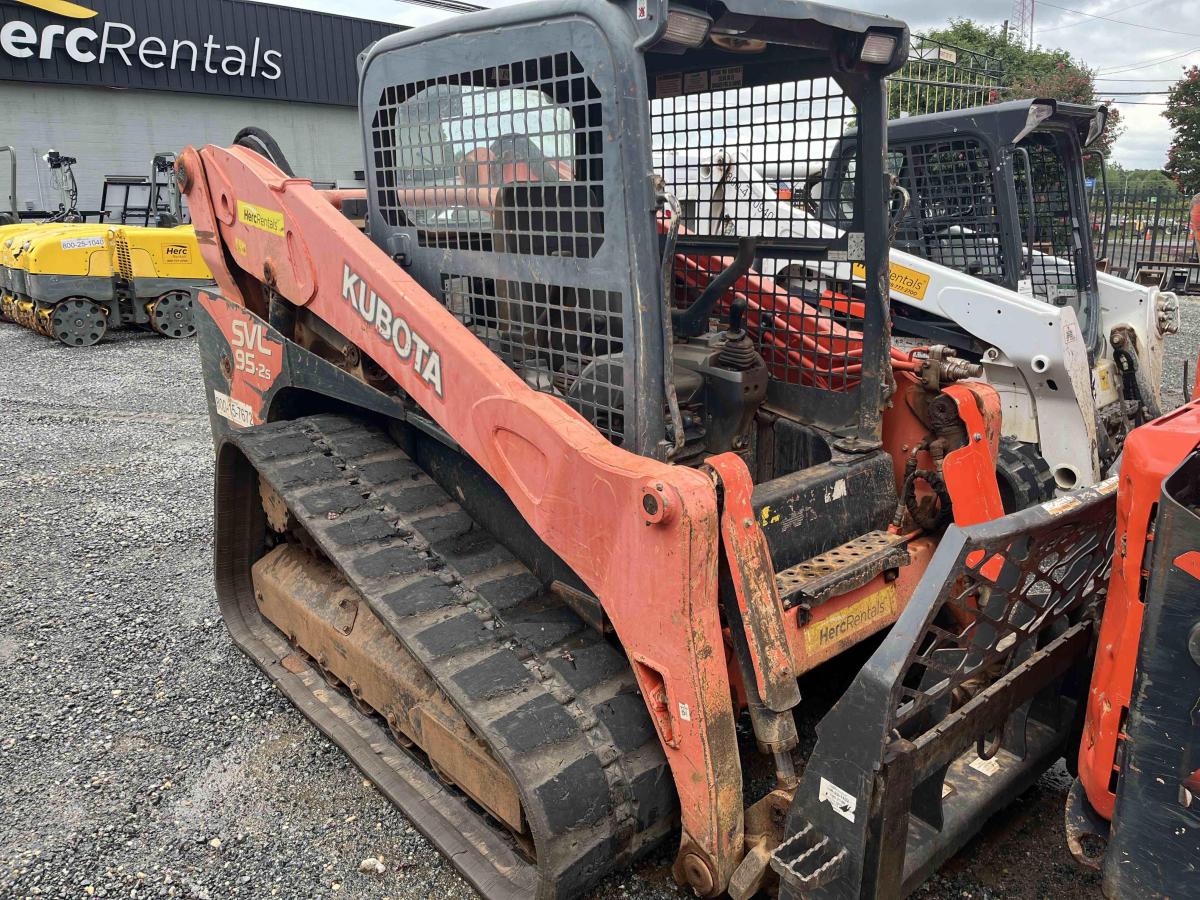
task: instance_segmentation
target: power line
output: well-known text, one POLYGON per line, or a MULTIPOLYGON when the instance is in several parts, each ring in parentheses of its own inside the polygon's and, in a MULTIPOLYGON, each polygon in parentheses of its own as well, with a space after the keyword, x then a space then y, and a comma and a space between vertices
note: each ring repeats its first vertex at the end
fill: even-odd
POLYGON ((456 0, 401 0, 399 1, 418 5, 425 6, 452 12, 463 13, 486 10, 488 7, 481 6, 456 0))
POLYGON ((1183 36, 1193 36, 1200 37, 1200 33, 1181 32, 1173 29, 1162 28, 1110 18, 1106 16, 1096 15, 1078 10, 1063 7, 1041 0, 1041 5, 1071 13, 1116 24, 1183 36))
MULTIPOLYGON (((1035 29, 1039 33, 1050 31, 1061 30, 1077 26, 1085 23, 1086 19, 1081 20, 1061 25, 1035 29)), ((1142 2, 1133 4, 1128 6, 1109 11, 1112 14, 1123 12, 1143 6, 1153 2, 1157 2, 1157 0, 1142 0, 1142 2)))
POLYGON ((1149 61, 1138 65, 1117 68, 1109 70, 1103 70, 1096 73, 1099 75, 1113 75, 1148 68, 1183 57, 1195 52, 1200 51, 1200 47, 1194 47, 1176 54, 1149 61))
POLYGON ((1117 92, 1111 91, 1099 91, 1096 93, 1102 93, 1108 96, 1143 96, 1168 95, 1172 93, 1171 91, 1121 91, 1117 92))
POLYGON ((1092 79, 1095 81, 1109 81, 1121 83, 1173 83, 1179 79, 1174 78, 1162 78, 1158 79, 1144 78, 1108 78, 1100 77, 1092 79))

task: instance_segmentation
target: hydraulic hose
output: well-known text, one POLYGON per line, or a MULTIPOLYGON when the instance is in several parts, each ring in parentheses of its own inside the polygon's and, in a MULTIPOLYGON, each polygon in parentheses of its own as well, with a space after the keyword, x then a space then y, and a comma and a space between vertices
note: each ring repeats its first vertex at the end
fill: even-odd
POLYGON ((256 126, 248 126, 241 129, 234 138, 234 145, 246 147, 256 152, 273 163, 288 177, 295 177, 294 171, 276 140, 265 130, 256 126))

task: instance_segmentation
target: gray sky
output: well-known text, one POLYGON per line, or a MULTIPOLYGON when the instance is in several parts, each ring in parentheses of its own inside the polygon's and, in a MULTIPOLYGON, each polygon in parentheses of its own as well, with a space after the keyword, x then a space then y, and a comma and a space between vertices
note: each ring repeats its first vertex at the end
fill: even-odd
MULTIPOLYGON (((1151 92, 1166 91, 1187 64, 1200 64, 1200 1, 1187 0, 1058 0, 1053 6, 1035 1, 1035 40, 1046 47, 1062 47, 1099 72, 1097 84, 1102 98, 1113 100, 1120 109, 1127 130, 1114 147, 1113 158, 1126 167, 1155 168, 1164 165, 1172 131, 1161 114, 1165 96, 1151 92)), ((944 0, 831 0, 836 5, 884 13, 903 19, 917 32, 943 25, 951 16, 964 15, 984 23, 1000 23, 1011 16, 1012 0, 976 0, 972 3, 944 0)), ((298 7, 413 25, 439 18, 442 12, 402 0, 265 0, 298 7)), ((505 5, 518 0, 471 0, 478 5, 505 5)))

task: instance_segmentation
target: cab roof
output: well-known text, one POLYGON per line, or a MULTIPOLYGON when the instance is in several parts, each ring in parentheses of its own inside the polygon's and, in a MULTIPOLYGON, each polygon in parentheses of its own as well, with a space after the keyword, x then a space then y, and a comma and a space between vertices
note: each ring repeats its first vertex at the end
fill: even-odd
POLYGON ((1029 98, 988 105, 913 116, 891 120, 888 124, 888 139, 899 142, 966 130, 987 133, 1000 145, 1016 143, 1031 130, 1058 127, 1076 130, 1082 147, 1088 145, 1088 135, 1098 114, 1107 119, 1107 106, 1073 103, 1044 98, 1029 98), (1035 106, 1050 107, 1052 112, 1044 119, 1032 123, 1031 115, 1035 106))

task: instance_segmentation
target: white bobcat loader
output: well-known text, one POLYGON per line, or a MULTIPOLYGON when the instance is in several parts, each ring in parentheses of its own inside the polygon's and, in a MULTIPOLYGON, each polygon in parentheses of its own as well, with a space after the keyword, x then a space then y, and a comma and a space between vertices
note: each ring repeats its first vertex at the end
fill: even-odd
MULTIPOLYGON (((1002 394, 1004 436, 998 465, 1006 507, 1016 509, 1103 479, 1131 428, 1159 415, 1163 339, 1179 327, 1176 296, 1097 271, 1083 182, 1083 149, 1102 132, 1106 110, 1035 99, 891 121, 889 125, 889 167, 895 180, 891 281, 893 331, 902 340, 950 348, 956 356, 982 365, 983 377, 1002 394)), ((738 151, 737 130, 699 131, 711 148, 659 151, 656 161, 667 189, 678 197, 685 227, 701 222, 707 230, 755 238, 758 270, 854 318, 863 273, 837 260, 801 269, 770 257, 772 238, 819 237, 845 220, 841 206, 854 198, 854 133, 826 138, 827 166, 750 159, 738 151), (780 198, 784 185, 793 189, 794 203, 780 198)), ((796 156, 815 158, 811 140, 796 156)))

